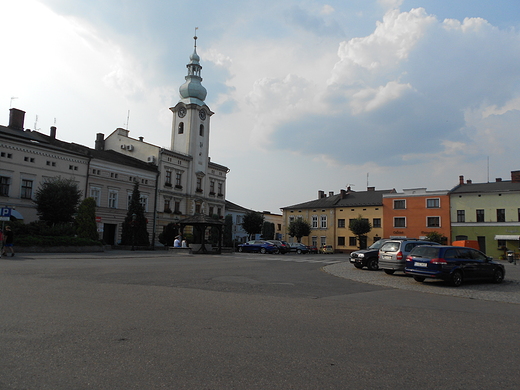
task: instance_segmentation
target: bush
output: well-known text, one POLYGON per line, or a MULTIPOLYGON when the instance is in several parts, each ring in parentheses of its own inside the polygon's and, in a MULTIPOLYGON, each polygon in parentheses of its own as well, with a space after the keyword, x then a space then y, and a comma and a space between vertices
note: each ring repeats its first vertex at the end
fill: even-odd
POLYGON ((85 238, 81 238, 68 236, 45 236, 23 235, 24 236, 15 237, 15 246, 27 247, 32 246, 48 247, 55 246, 98 246, 102 244, 98 241, 85 238))

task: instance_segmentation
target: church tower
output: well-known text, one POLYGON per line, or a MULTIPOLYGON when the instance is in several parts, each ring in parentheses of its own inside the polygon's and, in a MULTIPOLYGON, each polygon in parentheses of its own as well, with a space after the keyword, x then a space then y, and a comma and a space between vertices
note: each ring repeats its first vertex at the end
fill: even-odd
POLYGON ((196 51, 197 36, 194 36, 194 50, 190 57, 190 61, 186 66, 188 71, 185 77, 185 83, 179 87, 180 99, 176 106, 169 108, 173 113, 172 133, 171 142, 171 150, 192 157, 195 171, 205 174, 207 169, 209 153, 209 145, 210 117, 214 114, 204 102, 207 94, 206 90, 202 85, 200 58, 196 51))

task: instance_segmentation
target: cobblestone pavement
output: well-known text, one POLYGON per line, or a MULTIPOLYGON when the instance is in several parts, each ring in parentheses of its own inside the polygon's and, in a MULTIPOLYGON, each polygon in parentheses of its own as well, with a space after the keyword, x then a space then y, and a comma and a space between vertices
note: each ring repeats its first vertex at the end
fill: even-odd
POLYGON ((506 271, 505 280, 500 284, 496 284, 484 282, 468 282, 459 287, 453 287, 441 281, 427 281, 423 283, 416 282, 413 278, 402 273, 397 272, 393 275, 388 275, 381 271, 371 271, 364 269, 358 269, 348 262, 343 262, 326 266, 323 268, 326 272, 336 276, 360 282, 399 289, 468 298, 473 299, 520 304, 520 265, 511 264, 506 261, 500 261, 504 264, 506 271))

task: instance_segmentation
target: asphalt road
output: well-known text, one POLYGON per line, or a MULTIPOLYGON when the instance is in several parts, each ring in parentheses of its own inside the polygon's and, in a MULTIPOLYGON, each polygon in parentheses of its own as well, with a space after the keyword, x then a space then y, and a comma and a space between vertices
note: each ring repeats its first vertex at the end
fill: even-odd
POLYGON ((328 264, 337 267, 347 258, 343 256, 316 256, 239 254, 218 256, 180 256, 173 258, 162 252, 108 252, 103 254, 61 255, 25 254, 0 260, 0 389, 375 389, 517 389, 518 381, 520 308, 518 304, 450 296, 359 282, 323 271, 328 264))

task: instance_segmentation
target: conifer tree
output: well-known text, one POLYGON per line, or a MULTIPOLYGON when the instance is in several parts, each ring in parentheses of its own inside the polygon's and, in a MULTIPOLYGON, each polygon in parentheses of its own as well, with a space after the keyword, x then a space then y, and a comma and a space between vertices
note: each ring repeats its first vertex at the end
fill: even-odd
POLYGON ((122 245, 142 246, 149 246, 149 237, 146 226, 147 222, 144 213, 144 208, 141 202, 141 197, 139 189, 139 184, 136 180, 131 198, 127 215, 123 224, 121 242, 122 245))

